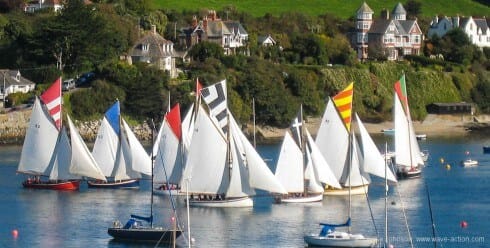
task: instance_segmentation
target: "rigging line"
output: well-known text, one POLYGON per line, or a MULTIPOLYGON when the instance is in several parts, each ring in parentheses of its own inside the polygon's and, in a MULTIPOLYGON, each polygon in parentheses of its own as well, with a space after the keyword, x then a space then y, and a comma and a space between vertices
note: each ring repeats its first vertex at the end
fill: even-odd
POLYGON ((435 221, 434 223, 434 221, 432 209, 431 202, 430 194, 428 186, 426 181, 424 179, 424 182, 428 199, 429 208, 431 220, 432 227, 432 231, 434 243, 434 248, 438 247, 437 246, 436 231, 435 221))
MULTIPOLYGON (((366 187, 362 187, 364 188, 364 193, 367 200, 370 213, 372 222, 374 226, 377 238, 379 241, 379 234, 375 221, 372 209, 369 198, 368 193, 366 189, 366 187)), ((362 185, 366 185, 364 183, 364 179, 361 173, 361 179, 362 185)))
MULTIPOLYGON (((408 223, 408 219, 407 218, 403 201, 400 190, 399 189, 399 185, 397 180, 396 185, 396 190, 398 194, 401 205, 404 218, 406 229, 407 227, 407 232, 409 237, 410 247, 413 248, 413 242, 410 230, 408 223)), ((392 165, 393 167, 393 162, 392 165)))

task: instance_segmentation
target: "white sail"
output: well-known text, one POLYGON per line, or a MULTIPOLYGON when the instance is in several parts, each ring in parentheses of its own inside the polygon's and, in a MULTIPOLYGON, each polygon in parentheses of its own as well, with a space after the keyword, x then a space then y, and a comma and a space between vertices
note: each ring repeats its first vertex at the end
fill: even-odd
POLYGON ((330 99, 326 107, 315 141, 322 154, 339 182, 344 183, 341 179, 347 160, 349 145, 349 134, 346 129, 342 120, 337 112, 337 111, 332 100, 330 99))
POLYGON ((106 177, 110 177, 114 169, 115 162, 119 144, 119 136, 114 130, 111 126, 108 120, 104 117, 99 128, 92 152, 93 157, 102 171, 106 177))
POLYGON ((287 192, 271 171, 267 165, 260 156, 252 145, 245 136, 238 126, 238 125, 230 112, 228 114, 230 121, 232 136, 237 142, 237 144, 241 144, 241 146, 237 145, 241 154, 245 154, 246 162, 246 166, 248 170, 248 179, 251 187, 257 189, 261 189, 270 192, 286 194, 287 192))
POLYGON ((384 179, 385 175, 385 169, 387 173, 387 179, 393 182, 397 182, 396 178, 387 165, 386 166, 385 160, 381 154, 362 122, 357 114, 355 114, 360 134, 361 139, 361 143, 363 158, 363 168, 365 172, 375 175, 384 179))
POLYGON ((77 175, 84 176, 101 180, 106 181, 106 178, 98 166, 89 150, 80 135, 77 129, 70 118, 67 114, 67 116, 71 138, 71 147, 72 147, 70 168, 69 169, 70 173, 77 175))
POLYGON ((132 169, 132 155, 130 146, 126 136, 126 128, 123 128, 120 133, 120 146, 117 152, 116 159, 114 167, 113 176, 115 181, 122 180, 126 180, 131 179, 140 178, 140 174, 132 169))
POLYGON ((410 142, 411 150, 413 151, 414 161, 419 165, 424 165, 424 159, 423 159, 421 151, 417 141, 416 134, 414 130, 413 123, 410 115, 408 112, 408 122, 410 138, 410 142))
POLYGON ((56 145, 58 135, 58 131, 50 116, 43 108, 38 98, 36 97, 33 108, 23 145, 19 164, 18 168, 18 172, 36 174, 40 175, 44 173, 49 165, 52 155, 56 145))
POLYGON ((284 136, 283 142, 281 146, 279 155, 276 167, 275 175, 279 181, 285 188, 289 192, 304 192, 303 163, 303 155, 296 143, 287 131, 284 136))
POLYGON ((184 117, 183 121, 182 122, 182 141, 185 155, 186 154, 187 154, 189 150, 190 145, 194 128, 194 123, 193 119, 194 115, 194 104, 191 104, 191 105, 184 117))
POLYGON ((165 118, 160 129, 161 130, 160 137, 157 139, 161 142, 157 145, 158 149, 155 157, 154 174, 154 182, 159 183, 169 183, 176 184, 180 183, 182 177, 183 169, 183 158, 181 152, 180 146, 180 142, 178 138, 172 130, 169 124, 165 118))
POLYGON ((194 131, 184 172, 183 179, 190 178, 189 192, 194 193, 225 193, 229 183, 228 170, 225 170, 227 161, 227 142, 219 130, 201 106, 199 109, 194 127, 194 131))
POLYGON ((309 151, 314 167, 315 174, 319 182, 322 182, 333 187, 341 189, 341 186, 329 166, 327 162, 321 153, 321 152, 311 136, 311 135, 307 129, 304 130, 307 136, 307 146, 311 150, 309 151))
POLYGON ((313 193, 322 193, 324 190, 324 188, 318 180, 316 173, 314 166, 315 167, 314 163, 311 157, 311 153, 309 149, 307 147, 306 149, 306 159, 307 163, 306 164, 306 168, 304 173, 305 175, 305 179, 309 180, 308 181, 308 192, 313 193))
POLYGON ((62 127, 59 136, 53 156, 51 160, 50 166, 52 168, 50 172, 49 179, 52 180, 61 180, 76 179, 81 178, 72 174, 69 171, 72 149, 71 151, 70 143, 65 127, 62 127))
POLYGON ((230 144, 231 160, 231 164, 227 165, 231 167, 229 171, 230 175, 229 187, 226 193, 226 197, 240 197, 254 195, 255 191, 250 187, 249 180, 249 176, 246 168, 247 164, 246 158, 243 153, 239 150, 238 146, 241 141, 231 137, 230 144))
POLYGON ((351 157, 351 163, 346 166, 344 173, 344 187, 349 187, 349 186, 353 187, 365 185, 369 184, 370 180, 368 175, 363 175, 361 168, 361 161, 359 148, 354 134, 351 136, 352 140, 351 147, 352 151, 350 155, 351 157))
POLYGON ((152 163, 150 158, 148 154, 134 134, 131 130, 129 126, 123 118, 122 120, 123 126, 126 133, 131 153, 131 166, 134 171, 145 174, 151 176, 152 174, 152 163))
POLYGON ((396 93, 394 95, 394 114, 395 136, 395 156, 396 164, 402 166, 409 168, 414 167, 420 164, 423 164, 423 161, 421 157, 420 152, 413 128, 409 119, 405 114, 401 103, 396 93))

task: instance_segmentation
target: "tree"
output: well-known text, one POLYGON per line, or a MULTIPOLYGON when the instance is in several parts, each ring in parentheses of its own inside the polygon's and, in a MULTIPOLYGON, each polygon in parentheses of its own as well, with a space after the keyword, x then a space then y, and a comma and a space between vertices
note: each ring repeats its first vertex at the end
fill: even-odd
POLYGON ((416 0, 408 0, 405 5, 405 9, 407 12, 407 16, 409 19, 413 19, 418 18, 418 16, 422 13, 421 11, 422 3, 416 0))
POLYGON ((203 41, 193 46, 189 52, 189 54, 193 60, 199 61, 200 62, 204 62, 206 59, 211 58, 221 59, 222 55, 223 56, 224 52, 223 48, 219 45, 218 44, 205 41, 203 41))

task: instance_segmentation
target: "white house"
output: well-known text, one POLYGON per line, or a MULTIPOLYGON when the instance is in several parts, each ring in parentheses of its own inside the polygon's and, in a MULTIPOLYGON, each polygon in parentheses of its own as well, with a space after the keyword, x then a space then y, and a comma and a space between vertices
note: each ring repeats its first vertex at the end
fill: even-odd
POLYGON ((55 12, 56 12, 62 9, 63 5, 62 4, 62 0, 35 0, 33 1, 29 1, 25 4, 24 9, 25 12, 33 13, 34 12, 41 9, 46 8, 53 8, 55 12))
POLYGON ((164 39, 161 35, 157 33, 155 25, 152 25, 152 30, 136 42, 130 52, 130 57, 129 55, 128 61, 131 65, 134 62, 142 62, 150 64, 162 70, 168 71, 171 78, 177 77, 177 72, 175 62, 175 57, 178 57, 174 49, 174 44, 169 40, 164 39))
POLYGON ((469 17, 444 17, 440 18, 436 16, 431 22, 428 32, 428 37, 432 37, 436 35, 439 37, 443 37, 446 33, 455 28, 461 28, 468 36, 471 42, 475 45, 481 48, 486 47, 490 47, 490 29, 488 24, 488 20, 484 17, 483 18, 469 17))
POLYGON ((0 72, 0 100, 2 101, 10 94, 19 92, 26 93, 35 90, 35 83, 21 76, 20 71, 14 70, 2 69, 0 72))
POLYGON ((272 38, 270 34, 263 36, 259 36, 258 39, 258 43, 259 45, 267 47, 276 45, 276 41, 272 38))

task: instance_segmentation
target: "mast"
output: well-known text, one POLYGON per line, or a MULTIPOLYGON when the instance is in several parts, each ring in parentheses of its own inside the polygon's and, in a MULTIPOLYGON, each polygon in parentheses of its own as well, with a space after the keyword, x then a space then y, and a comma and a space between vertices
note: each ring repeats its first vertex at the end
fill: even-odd
MULTIPOLYGON (((150 214, 150 225, 152 229, 153 227, 153 211, 154 193, 154 185, 153 187, 154 179, 154 157, 153 150, 152 148, 151 155, 151 195, 150 214)), ((155 127, 153 119, 151 119, 152 127, 151 131, 152 141, 152 145, 154 142, 154 131, 155 127)))
MULTIPOLYGON (((388 189, 387 180, 387 161, 385 157, 385 239, 384 246, 385 248, 388 247, 388 223, 387 206, 388 189)), ((387 154, 387 143, 385 143, 385 154, 387 154)))
MULTIPOLYGON (((349 178, 348 183, 349 181, 349 199, 348 210, 348 214, 349 220, 351 217, 351 186, 351 180, 352 162, 352 154, 353 156, 352 147, 353 143, 352 136, 352 131, 349 131, 349 153, 349 170, 348 174, 349 178)), ((348 232, 351 233, 351 225, 349 225, 348 228, 348 232)))
POLYGON ((300 115, 301 123, 299 124, 300 126, 300 135, 299 133, 300 141, 300 146, 303 157, 303 183, 304 181, 303 193, 306 198, 308 191, 307 189, 309 187, 307 186, 305 176, 305 172, 307 165, 307 159, 305 145, 304 139, 305 141, 304 129, 303 125, 304 125, 303 117, 303 113, 302 104, 300 106, 300 115))
POLYGON ((255 149, 256 147, 256 119, 255 106, 255 102, 254 98, 252 98, 252 102, 253 116, 253 145, 255 149))

